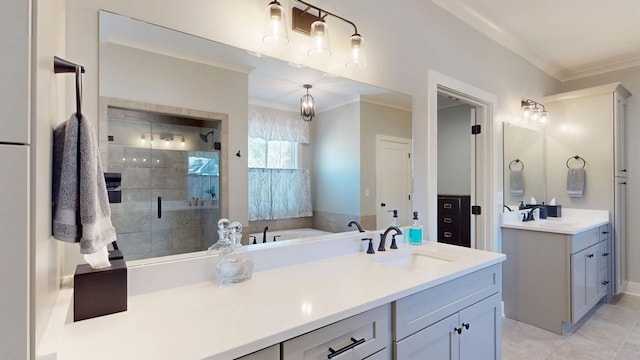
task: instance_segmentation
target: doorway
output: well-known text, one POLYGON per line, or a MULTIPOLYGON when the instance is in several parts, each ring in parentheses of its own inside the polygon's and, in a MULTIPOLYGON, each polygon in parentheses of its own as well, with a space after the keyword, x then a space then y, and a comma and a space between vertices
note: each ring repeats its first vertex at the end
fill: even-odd
POLYGON ((478 214, 473 215, 470 228, 471 236, 476 238, 472 247, 484 250, 497 251, 497 242, 494 238, 495 228, 494 219, 497 218, 495 206, 492 206, 495 184, 494 168, 496 168, 494 156, 493 129, 493 113, 497 100, 496 96, 478 88, 430 70, 428 77, 428 97, 430 106, 428 112, 428 168, 430 172, 427 178, 427 191, 428 207, 427 228, 428 238, 434 240, 438 238, 438 131, 438 95, 453 96, 474 109, 474 114, 476 129, 479 133, 475 137, 474 156, 469 157, 475 161, 470 167, 473 174, 470 179, 471 192, 475 195, 470 204, 472 211, 478 214))
POLYGON ((410 225, 412 204, 411 203, 411 160, 410 156, 411 148, 411 139, 402 138, 380 135, 376 135, 376 201, 377 205, 376 224, 376 229, 383 229, 391 225, 393 220, 394 210, 398 216, 396 225, 401 226, 410 225))

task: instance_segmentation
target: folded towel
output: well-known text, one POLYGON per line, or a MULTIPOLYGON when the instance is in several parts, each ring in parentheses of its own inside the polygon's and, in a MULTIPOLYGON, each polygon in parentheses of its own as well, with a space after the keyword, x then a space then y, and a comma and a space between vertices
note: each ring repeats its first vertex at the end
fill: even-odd
POLYGON ((569 197, 581 197, 584 195, 585 183, 585 178, 586 171, 582 168, 569 168, 567 176, 567 193, 569 197))
POLYGON ((52 192, 54 204, 53 235, 58 240, 69 242, 80 242, 80 253, 87 254, 102 253, 108 244, 116 240, 116 233, 110 218, 110 209, 100 154, 96 142, 93 130, 88 120, 82 117, 80 123, 75 113, 71 118, 54 129, 54 142, 53 165, 52 192), (80 132, 80 165, 77 160, 78 128, 80 132), (81 228, 80 234, 76 221, 77 210, 80 214, 81 228), (78 179, 77 166, 80 166, 80 185, 78 198, 78 179))
POLYGON ((511 195, 516 196, 524 196, 524 175, 522 170, 510 170, 510 191, 511 195))

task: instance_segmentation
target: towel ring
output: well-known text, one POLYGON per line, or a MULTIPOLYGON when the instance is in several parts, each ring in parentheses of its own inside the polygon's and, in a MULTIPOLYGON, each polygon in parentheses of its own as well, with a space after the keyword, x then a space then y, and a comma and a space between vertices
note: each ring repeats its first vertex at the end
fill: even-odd
POLYGON ((576 155, 572 157, 571 156, 568 160, 567 158, 566 164, 567 168, 571 169, 570 165, 569 167, 569 162, 573 159, 577 160, 581 160, 582 162, 583 163, 581 168, 584 169, 586 165, 586 163, 585 159, 577 155, 576 155))
POLYGON ((519 159, 514 159, 516 160, 512 160, 509 164, 508 167, 510 171, 514 171, 514 169, 512 167, 513 164, 517 164, 519 163, 521 164, 521 168, 520 171, 524 170, 524 163, 519 159))

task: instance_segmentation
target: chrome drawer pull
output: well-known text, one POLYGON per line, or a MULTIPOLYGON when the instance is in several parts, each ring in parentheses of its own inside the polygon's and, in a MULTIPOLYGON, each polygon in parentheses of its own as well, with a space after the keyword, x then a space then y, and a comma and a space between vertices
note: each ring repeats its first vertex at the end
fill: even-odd
POLYGON ((450 232, 444 232, 444 237, 449 238, 453 237, 452 236, 452 233, 450 232))
POLYGON ((453 205, 447 203, 443 204, 443 207, 446 209, 450 209, 453 207, 451 206, 453 205))
POLYGON ((450 223, 448 224, 452 223, 452 219, 447 217, 443 219, 444 224, 445 223, 450 223))
POLYGON ((340 349, 336 350, 330 347, 329 350, 330 354, 328 355, 327 359, 330 359, 354 348, 361 344, 365 343, 365 339, 363 338, 359 340, 357 340, 352 337, 351 338, 352 343, 340 349))

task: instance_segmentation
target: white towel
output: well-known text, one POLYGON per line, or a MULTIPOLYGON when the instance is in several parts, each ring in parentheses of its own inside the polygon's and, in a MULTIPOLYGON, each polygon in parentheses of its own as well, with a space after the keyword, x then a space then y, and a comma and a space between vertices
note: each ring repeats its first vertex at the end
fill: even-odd
MULTIPOLYGON (((53 179, 52 190, 54 205, 53 234, 56 239, 68 242, 80 242, 80 253, 85 254, 103 253, 107 245, 116 239, 116 233, 110 218, 110 209, 100 154, 90 122, 82 116, 79 127, 75 113, 71 118, 54 129, 53 179), (80 128, 80 190, 78 199, 77 158, 78 128, 80 128), (81 237, 78 241, 78 227, 76 223, 76 212, 79 208, 82 230, 81 237)), ((109 266, 107 259, 107 264, 90 264, 93 268, 109 266)))
POLYGON ((524 196, 524 175, 522 170, 510 170, 510 191, 511 195, 516 196, 524 196))
POLYGON ((567 176, 567 193, 569 197, 582 197, 584 194, 585 184, 585 180, 586 174, 584 168, 569 168, 567 176))

